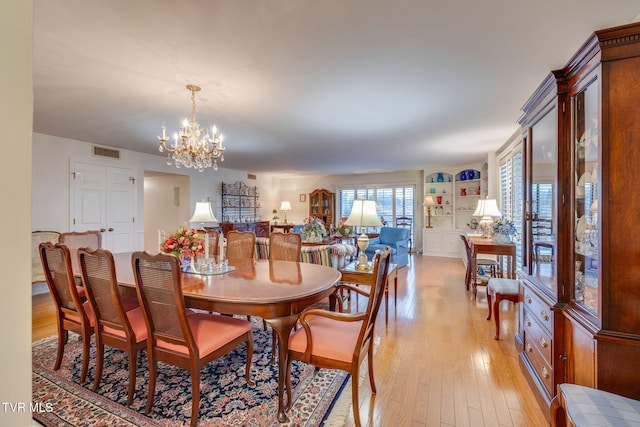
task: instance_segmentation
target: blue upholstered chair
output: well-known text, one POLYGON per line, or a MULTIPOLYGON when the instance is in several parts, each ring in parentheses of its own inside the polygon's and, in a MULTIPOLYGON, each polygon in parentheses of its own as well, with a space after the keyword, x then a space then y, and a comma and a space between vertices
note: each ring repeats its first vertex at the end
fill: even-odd
POLYGON ((369 244, 365 252, 368 259, 372 259, 377 250, 381 250, 387 247, 391 247, 391 262, 396 263, 398 268, 407 265, 408 261, 410 230, 405 228, 381 227, 379 236, 369 240, 369 244))

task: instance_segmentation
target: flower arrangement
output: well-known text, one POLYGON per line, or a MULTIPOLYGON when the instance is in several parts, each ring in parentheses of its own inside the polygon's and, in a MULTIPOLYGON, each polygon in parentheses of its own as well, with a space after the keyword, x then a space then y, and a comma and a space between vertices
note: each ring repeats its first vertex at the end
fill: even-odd
POLYGON ((312 241, 316 241, 321 240, 326 231, 324 222, 319 218, 313 217, 309 217, 304 220, 304 226, 301 232, 306 238, 308 240, 312 241))
POLYGON ((507 236, 517 236, 518 232, 514 224, 511 220, 507 219, 499 219, 494 221, 491 225, 491 231, 493 236, 497 234, 507 236))
POLYGON ((160 246, 161 253, 171 253, 179 257, 194 257, 204 252, 204 240, 200 238, 198 230, 187 228, 186 225, 182 225, 175 233, 167 238, 160 246))
POLYGON ((348 226, 347 226, 343 224, 335 229, 335 231, 338 235, 339 234, 344 237, 351 236, 353 232, 352 227, 348 226))

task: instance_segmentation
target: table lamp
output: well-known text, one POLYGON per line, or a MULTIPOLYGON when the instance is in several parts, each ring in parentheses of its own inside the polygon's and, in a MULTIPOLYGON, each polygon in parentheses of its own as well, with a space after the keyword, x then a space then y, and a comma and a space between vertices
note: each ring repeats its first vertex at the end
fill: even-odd
POLYGON ((432 196, 428 195, 425 198, 425 205, 427 208, 427 220, 428 220, 427 224, 425 228, 433 228, 431 224, 431 207, 435 205, 435 203, 432 196))
POLYGON ((492 219, 502 217, 497 205, 496 199, 479 199, 476 209, 472 215, 477 217, 481 217, 481 220, 479 221, 479 225, 482 231, 482 238, 490 238, 490 223, 494 221, 492 219))
POLYGON ((281 203, 280 210, 284 212, 284 224, 287 224, 287 220, 286 215, 287 211, 288 211, 292 210, 291 205, 289 201, 282 201, 281 203))
POLYGON ((197 202, 196 205, 195 210, 190 222, 200 222, 201 226, 200 229, 204 231, 205 251, 205 260, 209 259, 209 235, 206 231, 204 225, 205 222, 218 222, 213 213, 209 202, 203 202, 197 202))
POLYGON ((376 226, 381 226, 382 224, 377 213, 377 206, 375 200, 360 200, 356 199, 353 204, 351 212, 344 224, 350 226, 359 226, 361 229, 361 233, 358 237, 357 242, 360 252, 358 259, 357 270, 360 271, 368 271, 371 269, 365 251, 369 244, 369 239, 365 232, 365 227, 376 226))

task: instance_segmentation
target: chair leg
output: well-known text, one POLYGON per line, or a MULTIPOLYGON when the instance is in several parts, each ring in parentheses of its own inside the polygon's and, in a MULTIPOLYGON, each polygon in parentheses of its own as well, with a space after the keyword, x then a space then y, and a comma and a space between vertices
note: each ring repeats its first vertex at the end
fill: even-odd
POLYGON ((192 407, 191 424, 190 422, 191 427, 197 427, 199 414, 200 398, 199 385, 200 387, 200 372, 199 367, 195 368, 199 370, 197 372, 191 371, 192 391, 192 407))
POLYGON ((274 365, 276 364, 276 348, 278 340, 277 339, 277 335, 275 331, 276 330, 272 330, 272 349, 271 360, 271 364, 274 365))
POLYGON ((99 337, 99 334, 96 334, 96 369, 93 389, 94 393, 98 388, 100 384, 103 370, 104 360, 104 345, 99 337))
POLYGON ((352 385, 352 403, 354 415, 354 420, 356 427, 360 427, 361 423, 360 424, 359 403, 359 367, 356 367, 354 372, 351 373, 352 385))
POLYGON ((154 401, 155 389, 156 383, 157 367, 157 363, 155 359, 153 352, 148 350, 149 377, 148 388, 147 404, 145 410, 145 414, 150 414, 154 401))
POLYGON ((246 342, 247 344, 247 354, 245 374, 246 381, 249 386, 253 386, 256 384, 252 381, 251 376, 252 355, 253 353, 253 337, 251 332, 249 332, 248 337, 246 342))
POLYGON ((287 358, 286 368, 285 375, 286 380, 287 402, 285 407, 285 411, 290 409, 292 404, 291 399, 291 362, 292 362, 290 358, 287 358))
POLYGON ((494 337, 495 340, 499 340, 499 332, 500 328, 499 315, 499 305, 502 299, 500 294, 496 293, 495 298, 494 306, 493 306, 495 325, 496 325, 496 329, 494 337))
POLYGON ((487 290, 487 296, 488 314, 486 320, 491 320, 492 312, 492 296, 488 288, 487 290))
POLYGON ((373 346, 371 343, 369 346, 367 359, 368 357, 368 363, 369 377, 371 389, 373 394, 377 393, 375 382, 374 374, 373 361, 373 346))
POLYGON ((129 369, 129 376, 128 393, 126 406, 130 406, 131 405, 135 391, 136 383, 137 361, 137 357, 138 351, 134 351, 130 349, 128 353, 129 369))
POLYGON ((59 321, 58 328, 58 342, 57 353, 55 362, 54 366, 54 370, 58 370, 60 368, 63 356, 65 344, 68 339, 68 333, 62 326, 59 321))
POLYGON ((86 333, 82 336, 83 344, 83 363, 80 382, 85 383, 88 370, 89 359, 90 353, 90 334, 86 333))

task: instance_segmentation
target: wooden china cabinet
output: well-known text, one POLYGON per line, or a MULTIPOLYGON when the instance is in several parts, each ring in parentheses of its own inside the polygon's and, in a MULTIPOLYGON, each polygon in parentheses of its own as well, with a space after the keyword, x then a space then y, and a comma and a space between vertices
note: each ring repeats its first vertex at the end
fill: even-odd
POLYGON ((520 120, 525 142, 525 226, 522 267, 519 273, 522 283, 517 342, 522 367, 544 403, 548 405, 559 383, 567 382, 590 386, 640 400, 640 242, 640 192, 638 186, 640 171, 640 24, 633 24, 596 31, 562 69, 552 72, 523 108, 524 113, 520 120), (543 218, 548 232, 541 236, 536 232, 543 218))
POLYGON ((328 231, 330 226, 334 221, 334 193, 324 189, 317 189, 309 194, 309 216, 322 219, 328 231))

